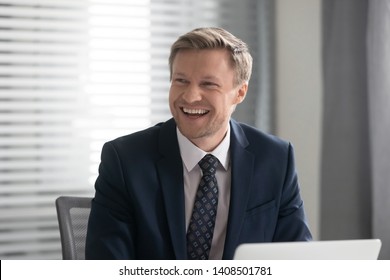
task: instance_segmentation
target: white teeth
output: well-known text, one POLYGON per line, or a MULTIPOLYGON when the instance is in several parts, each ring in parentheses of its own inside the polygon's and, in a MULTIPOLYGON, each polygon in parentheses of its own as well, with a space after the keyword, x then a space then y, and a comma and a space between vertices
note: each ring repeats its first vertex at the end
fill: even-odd
POLYGON ((206 113, 208 112, 207 110, 199 109, 193 109, 183 108, 184 113, 191 114, 197 114, 201 115, 206 113))

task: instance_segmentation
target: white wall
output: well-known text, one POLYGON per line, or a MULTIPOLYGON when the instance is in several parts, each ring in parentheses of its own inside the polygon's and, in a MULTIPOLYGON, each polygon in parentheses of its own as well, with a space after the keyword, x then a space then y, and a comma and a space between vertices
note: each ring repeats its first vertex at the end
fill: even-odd
POLYGON ((319 213, 320 209, 319 200, 320 169, 321 125, 322 107, 321 56, 321 0, 276 0, 276 7, 276 133, 283 138, 292 142, 295 149, 296 162, 301 189, 310 225, 314 238, 318 240, 319 232, 319 213))

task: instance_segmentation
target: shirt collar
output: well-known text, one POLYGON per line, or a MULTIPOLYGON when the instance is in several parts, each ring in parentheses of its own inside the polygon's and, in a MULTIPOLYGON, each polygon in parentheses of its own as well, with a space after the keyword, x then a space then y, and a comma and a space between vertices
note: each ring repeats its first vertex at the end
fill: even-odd
MULTIPOLYGON (((195 166, 197 166, 199 161, 208 153, 202 150, 195 145, 182 134, 178 128, 176 128, 177 132, 177 136, 180 150, 181 156, 185 166, 188 172, 192 171, 195 166)), ((230 122, 228 128, 226 135, 222 141, 210 154, 214 155, 219 160, 220 164, 226 171, 229 167, 230 157, 229 149, 230 145, 230 122)))

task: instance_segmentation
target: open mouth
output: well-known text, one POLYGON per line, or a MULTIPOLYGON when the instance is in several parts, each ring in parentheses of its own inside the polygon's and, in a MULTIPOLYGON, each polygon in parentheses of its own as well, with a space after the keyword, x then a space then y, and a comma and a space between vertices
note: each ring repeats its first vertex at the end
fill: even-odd
POLYGON ((182 107, 181 109, 183 112, 185 114, 189 116, 203 116, 210 112, 208 110, 200 109, 191 109, 182 107))

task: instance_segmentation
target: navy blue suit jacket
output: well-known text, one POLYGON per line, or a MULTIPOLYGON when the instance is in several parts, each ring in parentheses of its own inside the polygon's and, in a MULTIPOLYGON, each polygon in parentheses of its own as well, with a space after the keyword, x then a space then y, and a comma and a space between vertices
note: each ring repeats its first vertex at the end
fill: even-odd
MULTIPOLYGON (((186 240, 183 169, 176 132, 176 123, 172 119, 148 129, 108 142, 103 146, 98 178, 95 185, 96 191, 89 220, 86 248, 86 259, 186 259, 186 240)), ((236 248, 240 243, 295 241, 310 240, 311 236, 306 220, 294 165, 293 151, 290 144, 278 138, 267 135, 251 127, 231 120, 231 197, 223 259, 232 259, 236 248)))

